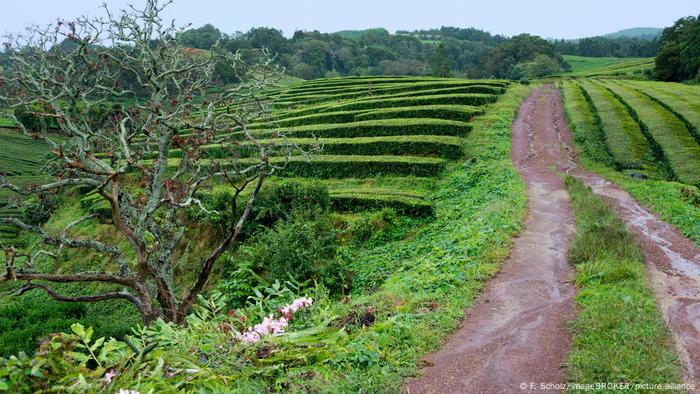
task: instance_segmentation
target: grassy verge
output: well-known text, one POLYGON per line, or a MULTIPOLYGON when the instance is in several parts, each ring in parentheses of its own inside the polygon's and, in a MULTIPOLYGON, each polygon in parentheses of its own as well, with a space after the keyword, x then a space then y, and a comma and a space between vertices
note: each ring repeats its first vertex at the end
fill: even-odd
POLYGON ((601 382, 664 383, 680 381, 680 368, 676 362, 677 357, 674 353, 671 338, 656 306, 653 295, 647 286, 642 255, 624 224, 608 206, 587 187, 573 178, 567 178, 566 182, 576 219, 577 233, 569 253, 569 259, 576 269, 575 283, 579 290, 576 301, 580 308, 580 313, 572 325, 573 334, 572 351, 569 358, 568 379, 575 383, 601 382))

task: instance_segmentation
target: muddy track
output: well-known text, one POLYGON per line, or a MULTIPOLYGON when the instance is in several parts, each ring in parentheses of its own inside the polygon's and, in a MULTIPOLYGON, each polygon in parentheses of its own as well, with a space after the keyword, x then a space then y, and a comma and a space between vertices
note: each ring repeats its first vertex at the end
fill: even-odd
POLYGON ((565 259, 573 229, 573 220, 568 197, 561 178, 563 172, 579 178, 613 207, 631 230, 646 256, 648 277, 660 308, 673 334, 678 352, 686 368, 685 381, 700 385, 700 249, 677 230, 635 202, 629 194, 604 179, 577 166, 571 131, 565 119, 560 92, 551 84, 539 89, 535 89, 522 105, 512 129, 512 160, 525 183, 528 199, 528 214, 524 230, 514 243, 511 255, 501 271, 490 281, 471 309, 467 312, 459 330, 448 339, 440 351, 425 357, 426 366, 420 376, 409 380, 406 388, 409 393, 456 393, 529 392, 521 389, 521 383, 559 383, 565 380, 563 367, 570 348, 570 335, 566 327, 568 321, 574 317, 572 271, 565 259))
POLYGON ((564 381, 563 367, 570 348, 570 338, 566 323, 574 316, 573 299, 572 270, 566 260, 566 254, 574 228, 574 223, 567 193, 561 178, 557 173, 571 169, 574 165, 567 150, 569 145, 559 141, 560 137, 551 108, 552 94, 551 88, 534 90, 521 107, 513 127, 513 141, 512 158, 525 183, 528 200, 528 214, 523 232, 514 242, 510 257, 501 270, 488 284, 473 306, 467 313, 458 331, 449 338, 440 351, 425 358, 427 365, 420 377, 408 381, 407 392, 415 393, 529 392, 520 388, 522 383, 559 383, 564 381))

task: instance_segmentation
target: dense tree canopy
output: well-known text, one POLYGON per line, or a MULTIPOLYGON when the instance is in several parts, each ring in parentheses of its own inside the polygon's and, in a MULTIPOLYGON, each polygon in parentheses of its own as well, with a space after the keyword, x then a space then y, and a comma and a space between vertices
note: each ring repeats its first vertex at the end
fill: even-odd
POLYGON ((244 59, 246 51, 266 48, 276 56, 276 62, 285 67, 288 74, 306 79, 328 76, 363 75, 453 75, 473 78, 494 77, 507 77, 511 67, 521 62, 530 60, 539 54, 545 54, 564 67, 563 62, 552 45, 543 39, 531 36, 518 36, 510 39, 472 28, 466 29, 451 27, 410 32, 402 31, 392 34, 384 29, 371 29, 359 31, 346 31, 330 34, 313 31, 296 31, 291 38, 287 38, 278 30, 264 27, 254 28, 244 33, 238 32, 231 35, 223 34, 210 24, 181 33, 181 41, 194 48, 209 49, 218 38, 222 47, 232 52, 243 51, 244 59), (505 59, 500 57, 507 48, 514 48, 523 43, 527 45, 515 59, 515 63, 508 63, 504 70, 496 65, 505 59), (493 67, 485 67, 488 63, 493 67))
POLYGON ((521 63, 531 62, 535 57, 542 56, 549 58, 563 69, 567 66, 560 54, 556 52, 553 44, 543 38, 526 34, 521 34, 501 43, 489 53, 484 64, 485 72, 490 75, 500 78, 521 78, 516 69, 521 63))
POLYGON ((578 40, 560 40, 554 41, 555 50, 564 55, 571 55, 595 57, 652 57, 656 55, 659 49, 659 44, 658 40, 648 37, 635 38, 629 37, 619 37, 615 38, 603 37, 591 37, 578 40))
POLYGON ((665 29, 661 38, 661 48, 656 59, 656 66, 654 72, 655 78, 666 81, 685 81, 695 79, 700 82, 700 16, 698 17, 689 17, 680 19, 672 26, 665 29))

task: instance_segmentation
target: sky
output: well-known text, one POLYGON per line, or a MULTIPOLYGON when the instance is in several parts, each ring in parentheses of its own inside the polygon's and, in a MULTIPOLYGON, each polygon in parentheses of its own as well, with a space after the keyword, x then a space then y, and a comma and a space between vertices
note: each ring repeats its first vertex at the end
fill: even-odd
MULTIPOLYGON (((383 27, 391 31, 430 28, 443 26, 474 27, 496 34, 512 35, 528 33, 548 38, 578 38, 605 34, 632 27, 666 27, 681 17, 700 14, 700 2, 696 0, 522 0, 482 0, 476 1, 436 0, 218 0, 178 0, 168 8, 166 16, 182 24, 191 23, 196 27, 210 22, 225 33, 244 31, 257 26, 275 27, 290 37, 295 30, 318 30, 322 32, 383 27)), ((82 15, 99 15, 101 0, 0 0, 4 4, 0 20, 0 33, 16 32, 33 23, 43 25, 53 22, 58 18, 70 19, 82 15)), ((121 9, 128 3, 141 6, 146 0, 105 0, 111 9, 121 9)))

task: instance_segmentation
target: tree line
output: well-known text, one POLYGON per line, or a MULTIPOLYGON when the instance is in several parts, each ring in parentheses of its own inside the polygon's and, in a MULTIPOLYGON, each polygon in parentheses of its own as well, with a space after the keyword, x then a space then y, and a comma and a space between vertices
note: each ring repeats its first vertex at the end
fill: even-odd
POLYGON ((267 48, 290 75, 306 79, 353 75, 421 75, 458 76, 470 78, 511 78, 534 77, 532 63, 543 64, 546 69, 556 72, 565 70, 567 65, 552 43, 539 37, 524 34, 508 38, 471 28, 444 27, 439 29, 391 33, 384 29, 374 29, 333 33, 322 33, 318 31, 296 31, 291 38, 286 38, 280 30, 264 27, 253 28, 248 31, 225 34, 212 25, 208 24, 201 27, 187 30, 179 38, 184 45, 205 50, 210 49, 218 42, 221 47, 232 52, 267 48))
POLYGON ((656 58, 655 63, 654 77, 659 80, 676 82, 693 80, 700 83, 700 16, 697 17, 691 16, 676 21, 673 26, 664 29, 663 33, 660 40, 660 50, 656 58))

